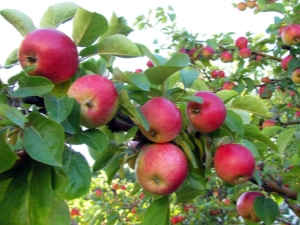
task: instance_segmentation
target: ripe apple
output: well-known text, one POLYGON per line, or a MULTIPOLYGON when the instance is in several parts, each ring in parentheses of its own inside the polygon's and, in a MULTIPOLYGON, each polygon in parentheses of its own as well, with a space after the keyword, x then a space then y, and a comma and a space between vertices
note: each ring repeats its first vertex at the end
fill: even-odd
POLYGON ((71 217, 78 216, 80 216, 81 215, 79 210, 75 208, 72 208, 71 211, 71 217))
POLYGON ((213 48, 210 46, 206 46, 202 48, 202 55, 206 58, 211 58, 215 52, 213 48))
POLYGON ((239 50, 239 54, 241 58, 249 58, 251 55, 251 50, 247 47, 243 47, 245 48, 242 48, 239 50))
POLYGON ((300 42, 300 26, 297 24, 293 24, 286 26, 283 30, 281 36, 281 38, 284 44, 289 45, 298 45, 300 42))
POLYGON ((217 78, 219 76, 219 72, 217 70, 213 70, 211 73, 211 78, 217 78))
POLYGON ((262 193, 253 191, 247 191, 249 192, 245 192, 241 195, 239 197, 237 201, 236 207, 239 214, 243 219, 249 222, 256 223, 260 222, 262 220, 255 214, 254 204, 256 197, 260 196, 264 197, 264 195, 262 193))
POLYGON ((248 44, 248 39, 245 37, 240 37, 236 39, 235 44, 239 49, 246 48, 248 44))
POLYGON ((159 195, 167 195, 177 190, 187 177, 188 169, 188 161, 185 155, 181 149, 175 145, 170 143, 154 143, 147 146, 144 150, 140 152, 136 163, 136 175, 137 181, 143 189, 152 194, 159 195))
POLYGON ((268 77, 263 77, 262 76, 261 81, 266 84, 271 82, 271 79, 268 77))
POLYGON ((198 96, 202 98, 203 101, 202 104, 195 102, 188 102, 186 108, 186 113, 189 120, 196 130, 203 133, 209 133, 214 131, 218 129, 222 125, 225 120, 226 116, 226 108, 224 104, 220 98, 215 94, 208 91, 200 91, 196 93, 195 92, 194 96, 198 96))
POLYGON ((142 73, 144 71, 141 69, 137 69, 136 68, 135 73, 142 73))
POLYGON ((229 206, 231 203, 230 199, 226 198, 224 200, 223 198, 223 203, 227 206, 229 206))
POLYGON ((78 68, 79 62, 78 54, 76 46, 72 40, 72 39, 62 32, 57 30, 48 28, 42 29, 37 29, 33 31, 26 35, 20 45, 18 52, 18 58, 23 69, 29 66, 35 66, 35 68, 27 74, 33 76, 42 76, 47 78, 56 84, 64 82, 70 79, 76 72, 78 68))
POLYGON ((171 224, 174 225, 178 223, 179 222, 177 216, 175 216, 171 218, 171 224))
POLYGON ((153 62, 149 60, 150 61, 147 61, 146 65, 149 67, 153 67, 154 66, 153 62))
POLYGON ((288 108, 292 108, 293 106, 293 104, 291 103, 287 103, 286 107, 288 108))
POLYGON ((300 111, 296 111, 294 115, 295 118, 299 118, 300 116, 300 111))
POLYGON ((147 131, 144 127, 139 124, 140 130, 145 137, 154 142, 159 143, 163 143, 171 141, 176 138, 180 131, 182 127, 182 117, 180 112, 176 105, 168 99, 161 97, 154 97, 145 103, 140 109, 146 120, 148 121, 150 129, 147 131))
POLYGON ((101 75, 93 74, 89 74, 81 77, 72 83, 67 93, 69 97, 74 97, 81 107, 81 125, 82 125, 88 128, 94 128, 102 126, 108 123, 114 116, 118 108, 119 99, 117 90, 113 82, 107 78, 101 75))
POLYGON ((216 151, 214 157, 214 166, 216 173, 221 180, 228 184, 234 185, 243 183, 249 180, 249 178, 254 174, 256 164, 255 159, 251 151, 243 145, 234 143, 224 144, 219 146, 216 151))
POLYGON ((191 49, 188 54, 192 62, 193 61, 194 61, 200 58, 201 54, 200 53, 200 48, 196 47, 195 47, 191 49))
POLYGON ((248 8, 251 8, 252 9, 256 7, 256 0, 247 0, 246 4, 248 8))
POLYGON ((258 55, 255 56, 255 61, 258 62, 260 62, 263 57, 264 56, 258 55))
POLYGON ((294 70, 291 76, 292 81, 296 84, 300 84, 300 68, 298 68, 294 70))
POLYGON ((291 55, 287 55, 289 56, 284 57, 281 62, 281 66, 283 70, 287 70, 288 68, 288 64, 291 59, 293 59, 293 56, 291 55))
POLYGON ((276 126, 276 122, 274 120, 269 119, 265 120, 262 124, 262 128, 271 127, 272 126, 276 126))
POLYGON ((292 90, 290 90, 289 95, 292 97, 296 96, 296 93, 292 90))
POLYGON ((238 3, 237 6, 238 10, 243 11, 247 8, 247 7, 246 3, 242 2, 238 3))
POLYGON ((95 195, 98 196, 98 197, 102 195, 102 191, 100 189, 96 189, 95 191, 95 195))
POLYGON ((231 90, 237 85, 235 83, 231 81, 227 81, 226 83, 225 81, 222 87, 223 90, 231 90))
POLYGON ((227 51, 225 51, 221 53, 220 56, 221 61, 225 63, 230 62, 234 59, 233 58, 232 54, 227 51))
POLYGON ((270 99, 272 96, 273 92, 266 86, 262 86, 259 88, 259 92, 258 90, 260 98, 265 99, 270 99))
POLYGON ((219 70, 218 73, 219 77, 225 77, 225 72, 223 70, 219 70))

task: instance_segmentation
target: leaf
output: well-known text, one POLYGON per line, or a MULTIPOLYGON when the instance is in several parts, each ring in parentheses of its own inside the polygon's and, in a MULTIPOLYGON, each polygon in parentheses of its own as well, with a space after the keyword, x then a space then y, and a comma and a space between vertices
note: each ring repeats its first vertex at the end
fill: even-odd
POLYGON ((64 3, 60 3, 50 6, 44 14, 41 20, 40 25, 41 28, 49 28, 56 29, 59 25, 68 21, 72 19, 74 16, 79 5, 76 4, 71 2, 62 2, 64 3))
POLYGON ((111 184, 111 182, 114 178, 117 173, 120 169, 122 164, 121 161, 121 160, 124 156, 127 153, 123 152, 117 152, 114 156, 110 161, 108 165, 106 166, 104 170, 107 176, 107 183, 110 184, 111 184))
POLYGON ((112 55, 120 57, 138 57, 142 56, 141 52, 139 50, 138 46, 129 39, 124 35, 120 34, 115 34, 117 35, 110 36, 105 38, 99 42, 98 47, 98 53, 101 55, 112 55))
POLYGON ((227 110, 225 121, 224 123, 225 123, 230 130, 231 131, 236 134, 236 138, 235 138, 237 142, 242 139, 242 138, 244 134, 244 125, 242 120, 240 116, 234 112, 230 110, 227 110))
POLYGON ((34 30, 37 29, 34 24, 32 20, 32 19, 22 12, 14 9, 4 9, 0 11, 0 14, 19 31, 22 36, 24 36, 34 30))
POLYGON ((286 12, 285 7, 286 6, 282 3, 272 3, 270 4, 269 4, 260 11, 264 12, 268 12, 272 11, 273 12, 277 12, 283 14, 286 12))
POLYGON ((78 102, 76 101, 75 100, 71 111, 67 118, 60 124, 62 125, 65 132, 69 134, 75 134, 79 131, 80 123, 80 110, 81 108, 78 102))
POLYGON ((143 225, 169 225, 170 217, 170 206, 169 197, 167 196, 163 196, 162 198, 158 199, 151 203, 145 214, 144 220, 143 221, 143 225))
POLYGON ((50 92, 54 87, 54 85, 51 81, 46 78, 38 76, 21 76, 19 80, 19 88, 13 92, 12 91, 12 96, 19 98, 31 96, 41 96, 45 94, 50 92))
POLYGON ((181 80, 184 86, 184 88, 190 88, 193 84, 196 79, 198 79, 199 73, 197 70, 193 69, 184 69, 179 71, 180 73, 181 80))
POLYGON ((187 67, 189 65, 190 61, 190 60, 187 54, 183 53, 177 53, 175 54, 167 61, 165 65, 170 66, 183 67, 187 67))
POLYGON ((267 5, 267 0, 258 0, 257 3, 258 6, 260 10, 263 10, 267 5))
POLYGON ((233 90, 220 90, 222 91, 218 91, 216 94, 220 99, 221 97, 221 100, 225 103, 229 102, 229 101, 239 95, 239 93, 233 90))
POLYGON ((278 151, 277 145, 276 145, 266 136, 262 134, 256 125, 251 124, 248 124, 244 125, 244 138, 253 139, 254 139, 268 146, 275 151, 278 151))
POLYGON ((75 99, 74 98, 70 98, 66 95, 59 98, 57 98, 53 95, 51 94, 47 94, 44 96, 44 100, 46 108, 50 118, 57 122, 58 123, 60 123, 67 119, 72 110, 75 99))
POLYGON ((93 171, 97 171, 102 169, 106 167, 111 161, 114 157, 115 156, 115 152, 109 149, 106 150, 99 154, 98 159, 97 158, 93 166, 93 171))
POLYGON ((100 153, 106 149, 108 145, 108 140, 105 134, 101 131, 97 129, 88 129, 79 133, 79 138, 82 142, 83 143, 100 153))
POLYGON ((279 213, 279 208, 277 204, 273 199, 264 197, 262 196, 257 196, 254 202, 254 207, 256 215, 267 225, 272 225, 279 213))
POLYGON ((191 102, 189 101, 193 102, 196 102, 200 104, 204 103, 203 102, 203 101, 202 97, 198 96, 187 96, 180 98, 180 101, 184 101, 191 102))
POLYGON ((35 224, 40 225, 47 224, 47 220, 51 211, 52 190, 51 189, 51 167, 47 165, 29 159, 19 166, 12 170, 8 171, 3 174, 0 174, 0 203, 1 207, 0 224, 15 224, 30 225, 35 224))
POLYGON ((57 199, 53 197, 52 199, 51 210, 50 215, 49 213, 49 218, 47 219, 47 223, 44 224, 46 225, 66 225, 71 224, 71 220, 70 215, 69 208, 66 201, 62 199, 57 199))
POLYGON ((176 141, 177 144, 181 146, 180 147, 184 150, 185 154, 188 158, 189 160, 192 164, 193 168, 198 168, 198 167, 195 156, 194 155, 192 150, 188 144, 180 138, 177 138, 176 141))
POLYGON ((200 79, 196 79, 191 87, 193 89, 197 91, 202 91, 206 90, 204 91, 209 91, 209 89, 204 80, 200 79))
POLYGON ((12 67, 12 65, 18 62, 18 49, 14 49, 6 60, 5 63, 5 68, 8 69, 12 67))
POLYGON ((107 64, 105 60, 102 58, 95 60, 93 57, 82 63, 81 64, 82 68, 91 72, 91 73, 98 74, 104 74, 107 68, 107 64))
POLYGON ((108 27, 108 23, 106 19, 103 15, 94 12, 90 12, 80 7, 79 7, 74 17, 73 24, 73 31, 72 36, 74 41, 77 46, 88 46, 92 44, 103 34, 107 31, 108 27))
POLYGON ((239 97, 234 99, 230 105, 229 108, 231 109, 235 109, 247 111, 247 112, 255 114, 259 116, 270 118, 271 116, 271 114, 266 106, 263 101, 259 98, 258 98, 251 96, 242 96, 244 97, 239 97))
POLYGON ((202 191, 206 189, 206 182, 204 177, 197 173, 192 173, 188 175, 188 179, 189 185, 193 188, 198 190, 202 190, 202 191))
POLYGON ((27 117, 29 121, 27 125, 24 129, 23 144, 26 150, 30 157, 38 161, 49 165, 58 166, 62 166, 61 161, 64 143, 64 133, 63 128, 59 124, 52 120, 47 118, 36 112, 33 112, 27 117))
POLYGON ((26 117, 16 108, 14 107, 10 107, 10 106, 6 104, 1 104, 0 102, 0 117, 2 117, 9 120, 19 127, 23 128, 26 121, 26 117))
POLYGON ((151 90, 150 89, 150 83, 145 74, 143 73, 134 73, 130 74, 126 74, 126 75, 131 82, 133 84, 142 90, 147 91, 151 90))
MULTIPOLYGON (((9 146, 6 142, 4 136, 4 134, 2 138, 0 135, 0 150, 1 148, 0 155, 0 174, 5 171, 11 168, 15 163, 19 157, 11 150, 9 146)), ((0 108, 1 110, 1 105, 0 108)))
POLYGON ((87 161, 83 155, 70 149, 66 149, 63 153, 63 157, 62 161, 63 165, 63 169, 68 176, 69 177, 68 184, 64 185, 60 193, 60 197, 64 198, 65 199, 73 199, 78 198, 82 196, 88 192, 90 187, 91 181, 91 176, 92 176, 90 168, 87 161))
POLYGON ((289 128, 291 129, 287 129, 280 133, 277 139, 277 143, 278 149, 280 154, 283 155, 284 152, 288 146, 288 145, 294 136, 295 132, 295 129, 293 128, 289 128))

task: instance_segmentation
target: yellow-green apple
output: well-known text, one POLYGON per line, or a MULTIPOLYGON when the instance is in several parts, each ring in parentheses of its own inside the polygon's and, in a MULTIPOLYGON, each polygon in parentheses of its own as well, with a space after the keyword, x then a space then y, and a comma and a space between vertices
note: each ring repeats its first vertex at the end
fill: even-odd
POLYGON ((272 126, 276 126, 276 122, 274 120, 269 119, 265 120, 262 124, 262 128, 271 127, 272 126))
POLYGON ((82 125, 88 128, 93 128, 100 127, 108 123, 114 116, 118 108, 119 99, 117 90, 113 82, 109 79, 101 75, 95 74, 89 74, 91 75, 86 75, 79 78, 74 82, 71 85, 68 91, 68 96, 75 98, 80 105, 81 109, 81 125, 82 125))
POLYGON ((247 191, 249 192, 244 192, 244 193, 240 195, 237 201, 236 208, 239 214, 242 218, 248 222, 257 223, 261 221, 261 220, 257 215, 255 212, 254 205, 255 200, 258 196, 265 197, 262 193, 254 191, 247 191))
POLYGON ((221 180, 228 184, 234 185, 243 183, 249 180, 249 178, 254 174, 256 164, 255 159, 251 151, 246 147, 240 144, 234 143, 224 144, 219 146, 216 151, 214 157, 214 166, 216 173, 221 180))
POLYGON ((281 38, 284 44, 289 45, 296 45, 300 43, 300 26, 297 24, 293 24, 286 26, 283 30, 281 36, 281 38))
POLYGON ((202 48, 202 55, 206 58, 211 58, 215 52, 213 48, 210 46, 206 46, 202 48))
POLYGON ((190 123, 196 130, 202 133, 209 133, 214 131, 218 129, 222 125, 225 120, 226 116, 226 108, 224 104, 220 98, 215 94, 208 91, 200 91, 194 94, 194 96, 201 97, 203 102, 201 104, 197 102, 192 101, 187 103, 186 109, 186 113, 190 123))
POLYGON ((247 7, 246 3, 242 2, 239 2, 237 5, 238 10, 243 11, 247 8, 247 7))
POLYGON ((47 28, 42 29, 37 29, 31 32, 25 36, 20 45, 18 52, 18 59, 23 69, 30 66, 35 66, 35 68, 28 73, 28 75, 35 76, 42 76, 47 78, 56 84, 64 82, 70 79, 75 74, 78 67, 79 62, 77 49, 74 43, 71 38, 64 33, 60 31, 53 29, 47 28))
POLYGON ((291 76, 292 81, 296 84, 300 84, 300 68, 298 68, 294 70, 291 76))
POLYGON ((245 37, 240 37, 236 39, 235 44, 239 49, 241 49, 247 47, 248 43, 248 39, 245 37))
POLYGON ((247 47, 243 47, 245 48, 242 48, 239 50, 239 54, 241 58, 249 58, 251 55, 251 50, 247 47))
POLYGON ((154 97, 145 103, 140 109, 146 120, 148 121, 150 129, 146 130, 142 125, 138 125, 140 130, 145 137, 150 140, 156 143, 163 143, 171 141, 177 137, 182 127, 182 117, 180 112, 176 105, 171 101, 165 98, 161 97, 154 97))
POLYGON ((271 82, 271 79, 268 77, 263 77, 262 76, 261 81, 266 84, 271 82))
POLYGON ((217 70, 213 70, 212 72, 211 70, 211 78, 216 78, 220 75, 219 74, 217 70))
POLYGON ((265 86, 261 86, 258 91, 259 93, 260 98, 264 99, 268 99, 272 97, 273 91, 271 91, 268 87, 264 85, 265 86))
POLYGON ((281 66, 283 70, 287 70, 288 68, 288 64, 291 59, 293 59, 293 56, 291 55, 287 55, 289 56, 284 57, 281 62, 281 66))
POLYGON ((231 81, 227 81, 226 83, 225 81, 222 87, 223 90, 231 90, 237 85, 235 83, 231 81))
POLYGON ((246 4, 248 8, 251 8, 252 9, 256 7, 256 0, 247 0, 246 4))
POLYGON ((166 195, 170 194, 178 189, 187 177, 188 169, 188 161, 185 155, 181 149, 175 145, 171 143, 156 143, 146 146, 144 150, 139 153, 136 164, 135 172, 137 181, 142 188, 146 191, 152 194, 159 195, 166 195))
POLYGON ((234 59, 233 58, 232 54, 227 51, 225 51, 221 53, 220 56, 221 61, 225 63, 230 62, 234 59))

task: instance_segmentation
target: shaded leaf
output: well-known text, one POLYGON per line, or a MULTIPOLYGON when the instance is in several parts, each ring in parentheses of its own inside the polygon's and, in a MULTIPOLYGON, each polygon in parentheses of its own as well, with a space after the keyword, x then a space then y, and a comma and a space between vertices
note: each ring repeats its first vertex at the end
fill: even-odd
POLYGON ((295 132, 295 129, 293 128, 289 128, 291 129, 287 129, 280 133, 277 139, 277 143, 278 149, 280 154, 283 155, 284 152, 288 146, 290 142, 294 136, 295 132))
POLYGON ((6 104, 1 104, 0 102, 0 115, 1 117, 9 120, 16 125, 22 128, 22 126, 23 128, 26 121, 26 118, 18 109, 14 107, 10 107, 10 106, 6 104))
MULTIPOLYGON (((4 136, 4 134, 2 138, 0 135, 0 150, 1 148, 0 155, 0 173, 1 173, 9 169, 14 165, 16 161, 19 157, 11 150, 9 146, 6 142, 4 136)), ((1 110, 1 105, 0 108, 1 110)))
POLYGON ((272 225, 279 213, 279 208, 277 204, 273 199, 264 197, 262 196, 257 196, 254 202, 254 206, 255 212, 260 219, 267 225, 272 225))
POLYGON ((144 220, 143 223, 145 225, 169 225, 170 217, 170 206, 169 197, 167 196, 161 197, 163 198, 158 199, 151 203, 145 214, 144 220))
POLYGON ((97 129, 88 129, 79 133, 79 138, 82 142, 83 143, 95 150, 99 153, 103 151, 107 148, 108 144, 108 140, 105 134, 101 131, 97 129))
POLYGON ((184 69, 179 71, 180 73, 180 77, 182 82, 184 86, 184 88, 189 88, 193 85, 194 81, 198 78, 199 74, 199 72, 197 70, 193 69, 184 69))

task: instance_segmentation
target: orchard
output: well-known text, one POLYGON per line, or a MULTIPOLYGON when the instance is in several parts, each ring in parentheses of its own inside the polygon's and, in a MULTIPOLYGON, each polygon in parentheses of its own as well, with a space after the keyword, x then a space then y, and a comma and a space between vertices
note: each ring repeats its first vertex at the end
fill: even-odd
POLYGON ((64 2, 50 6, 41 19, 38 28, 28 15, 15 9, 0 9, 0 15, 22 35, 23 39, 0 66, 0 72, 20 68, 18 73, 12 72, 6 82, 0 77, 0 225, 135 224, 238 224, 300 224, 300 98, 300 65, 299 61, 300 45, 300 3, 295 0, 247 0, 233 3, 232 7, 239 11, 253 11, 253 15, 272 12, 278 13, 263 35, 250 31, 239 37, 232 32, 216 34, 208 37, 203 34, 193 34, 177 26, 176 13, 171 6, 165 9, 160 7, 144 15, 137 16, 132 28, 124 18, 113 14, 111 18, 89 11, 74 3, 64 2), (151 51, 148 47, 129 38, 134 29, 143 30, 158 29, 165 37, 165 43, 157 43, 157 49, 151 51), (138 58, 144 58, 145 70, 138 65, 135 71, 122 71, 115 62, 117 58, 124 58, 130 62, 138 58), (85 155, 76 150, 75 146, 85 146, 95 162, 90 166, 85 155), (68 35, 57 28, 64 23, 72 23, 72 34, 68 35))

